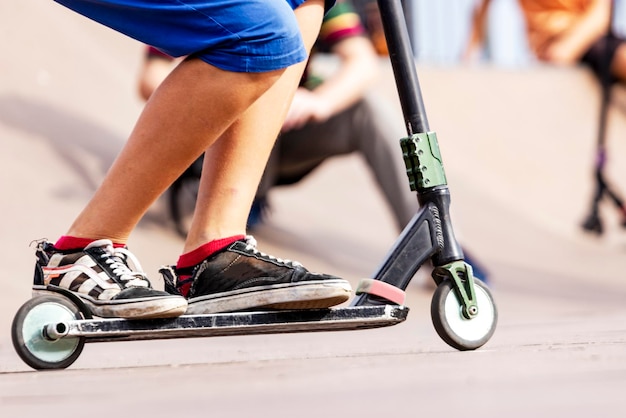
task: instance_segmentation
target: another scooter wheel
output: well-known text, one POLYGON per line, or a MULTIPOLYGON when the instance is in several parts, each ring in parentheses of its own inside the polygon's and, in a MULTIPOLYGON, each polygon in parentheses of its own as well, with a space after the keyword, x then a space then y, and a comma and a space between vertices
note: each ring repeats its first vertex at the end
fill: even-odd
MULTIPOLYGON (((50 324, 56 324, 84 318, 78 307, 62 296, 50 295, 44 295, 32 298, 22 305, 15 316, 12 325, 12 339, 15 350, 22 360, 31 367, 38 370, 51 369, 62 369, 71 365, 81 354, 85 342, 83 337, 58 337, 52 338, 47 334, 46 327, 50 324)), ((61 334, 67 330, 59 329, 57 334, 61 334)))
POLYGON ((474 318, 468 319, 463 315, 462 306, 455 293, 452 280, 444 280, 437 288, 433 296, 431 307, 431 315, 434 327, 439 336, 450 346, 462 351, 477 349, 486 343, 494 333, 497 322, 497 311, 491 293, 485 284, 479 280, 474 279, 474 284, 478 313, 474 318))

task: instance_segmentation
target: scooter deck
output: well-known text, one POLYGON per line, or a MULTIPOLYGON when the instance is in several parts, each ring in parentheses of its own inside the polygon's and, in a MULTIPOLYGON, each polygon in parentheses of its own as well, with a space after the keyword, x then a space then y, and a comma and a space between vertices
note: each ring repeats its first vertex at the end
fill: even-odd
POLYGON ((56 338, 75 337, 83 337, 89 342, 99 342, 180 338, 239 335, 325 331, 354 330, 391 326, 402 322, 407 318, 409 307, 394 305, 382 305, 380 306, 360 306, 314 310, 270 311, 226 313, 201 315, 185 315, 172 319, 161 319, 136 321, 120 319, 85 319, 47 324, 48 334, 56 334, 56 338))

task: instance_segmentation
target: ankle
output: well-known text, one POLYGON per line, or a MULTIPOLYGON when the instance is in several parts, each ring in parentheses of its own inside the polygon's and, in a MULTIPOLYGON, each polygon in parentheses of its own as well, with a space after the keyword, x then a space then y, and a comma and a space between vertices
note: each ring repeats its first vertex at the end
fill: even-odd
POLYGON ((177 275, 177 281, 176 286, 181 294, 186 297, 191 287, 193 272, 196 266, 212 255, 222 250, 237 241, 246 238, 243 234, 224 238, 211 241, 189 252, 182 254, 179 258, 175 268, 177 275))
POLYGON ((236 241, 244 239, 245 235, 236 235, 234 236, 218 239, 211 241, 189 252, 182 254, 177 261, 176 268, 181 269, 192 267, 198 264, 211 255, 221 250, 236 241))
MULTIPOLYGON (((99 239, 95 238, 91 238, 77 237, 68 235, 64 235, 59 238, 54 244, 54 248, 61 251, 76 250, 83 249, 93 242, 99 239)), ((116 248, 121 248, 127 245, 124 243, 113 242, 113 246, 116 248)))

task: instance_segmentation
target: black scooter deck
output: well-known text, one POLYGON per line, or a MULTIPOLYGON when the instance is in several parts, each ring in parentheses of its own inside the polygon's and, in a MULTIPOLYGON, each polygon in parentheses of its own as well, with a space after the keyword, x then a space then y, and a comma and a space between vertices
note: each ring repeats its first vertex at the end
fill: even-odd
POLYGON ((70 337, 83 337, 89 342, 124 341, 238 335, 350 330, 366 329, 389 326, 403 322, 407 318, 409 307, 393 305, 361 306, 315 310, 245 312, 198 315, 186 315, 173 319, 146 320, 138 321, 119 319, 87 319, 47 324, 47 333, 52 339, 70 337))

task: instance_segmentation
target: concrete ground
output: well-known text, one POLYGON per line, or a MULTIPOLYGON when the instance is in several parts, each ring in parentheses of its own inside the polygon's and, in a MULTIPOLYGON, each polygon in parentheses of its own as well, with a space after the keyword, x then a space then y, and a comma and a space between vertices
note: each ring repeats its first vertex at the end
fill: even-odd
MULTIPOLYGON (((579 69, 538 68, 511 70, 488 68, 418 68, 431 128, 438 133, 453 201, 453 221, 461 241, 487 266, 500 316, 495 336, 483 347, 473 352, 455 352, 438 337, 431 324, 429 310, 432 291, 425 267, 408 288, 409 319, 396 327, 364 331, 88 344, 78 361, 65 371, 33 372, 15 355, 10 338, 11 321, 17 309, 29 298, 33 264, 32 240, 60 236, 90 197, 123 144, 142 106, 134 90, 142 46, 69 12, 49 1, 30 0, 0 4, 0 144, 0 179, 3 198, 0 202, 0 275, 4 289, 0 296, 0 415, 4 417, 129 415, 263 417, 372 416, 389 415, 515 417, 522 416, 623 417, 621 396, 626 383, 626 279, 624 268, 626 237, 615 210, 608 204, 601 206, 606 232, 600 238, 583 234, 579 226, 589 209, 593 185, 592 171, 599 93, 588 73, 579 69)), ((332 160, 296 187, 274 191, 272 217, 255 235, 264 251, 302 262, 312 269, 342 275, 355 284, 374 272, 396 238, 391 216, 360 157, 354 156, 332 160)), ((182 246, 160 201, 155 204, 132 237, 130 245, 152 277, 162 263, 174 262, 182 246)), ((626 190, 624 95, 619 91, 611 114, 608 176, 626 190)), ((383 59, 383 80, 374 89, 389 105, 391 123, 402 123, 389 65, 383 59)))

